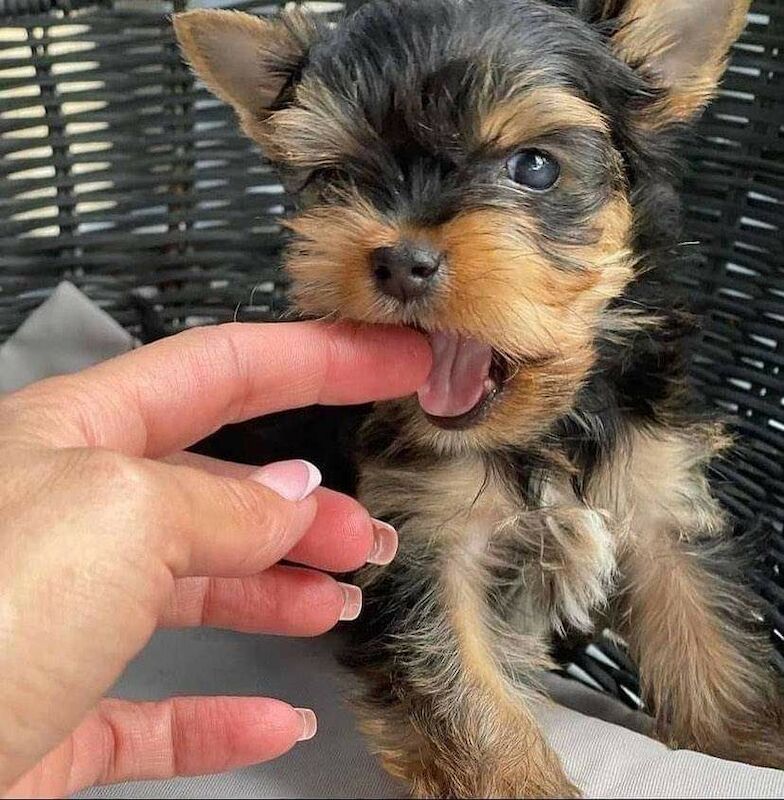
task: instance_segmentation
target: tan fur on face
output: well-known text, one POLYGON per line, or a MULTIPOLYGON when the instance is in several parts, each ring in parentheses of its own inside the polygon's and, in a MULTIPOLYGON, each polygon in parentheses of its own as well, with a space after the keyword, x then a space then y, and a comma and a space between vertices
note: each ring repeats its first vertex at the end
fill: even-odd
MULTIPOLYGON (((298 310, 310 316, 344 317, 373 323, 414 324, 428 330, 448 330, 471 336, 491 345, 512 363, 503 398, 483 426, 466 434, 445 433, 432 426, 412 403, 409 433, 443 452, 470 446, 490 447, 520 442, 543 429, 569 406, 594 362, 594 341, 607 302, 621 293, 632 276, 629 242, 632 214, 628 201, 619 191, 593 221, 597 239, 583 246, 561 246, 558 254, 578 266, 567 270, 552 263, 537 247, 543 237, 534 220, 521 213, 484 210, 466 212, 438 227, 423 229, 381 216, 361 198, 333 196, 331 203, 313 209, 287 223, 296 235, 287 259, 287 270, 294 280, 292 297, 298 310), (427 304, 405 309, 379 294, 373 280, 370 260, 373 250, 395 244, 403 237, 425 242, 447 255, 448 273, 427 304)), ((298 89, 296 104, 273 115, 266 130, 271 135, 266 149, 288 165, 306 169, 334 166, 365 148, 375 135, 358 109, 352 115, 350 90, 338 101, 316 81, 307 78, 298 89)), ((493 109, 479 109, 482 142, 504 146, 576 126, 606 132, 606 121, 594 107, 564 89, 521 87, 493 109)), ((561 182, 575 179, 565 170, 561 182)))
MULTIPOLYGON (((308 77, 297 87, 296 104, 276 112, 265 125, 255 129, 252 134, 273 159, 304 169, 338 165, 363 150, 362 142, 383 150, 385 144, 367 122, 349 90, 338 99, 316 79, 308 77)), ((504 149, 517 147, 549 135, 576 128, 586 129, 608 134, 609 127, 605 118, 594 105, 561 88, 531 86, 532 75, 528 75, 526 83, 501 102, 488 105, 481 103, 477 110, 479 130, 477 140, 465 141, 466 148, 490 145, 504 149)))
POLYGON ((608 124, 596 107, 571 93, 555 87, 530 88, 531 89, 496 106, 480 120, 481 141, 504 149, 517 147, 541 137, 577 127, 608 133, 608 124))
POLYGON ((381 220, 367 205, 356 199, 351 206, 319 208, 288 223, 298 236, 289 253, 287 268, 294 279, 293 298, 300 311, 316 316, 333 314, 369 322, 414 323, 430 330, 456 331, 489 343, 515 365, 501 399, 484 425, 465 434, 446 433, 433 427, 413 406, 409 432, 441 450, 473 446, 487 447, 516 442, 544 429, 554 418, 566 412, 594 362, 594 341, 607 301, 620 294, 633 274, 627 246, 632 214, 627 199, 619 195, 607 205, 595 222, 599 235, 593 245, 561 247, 562 252, 583 268, 565 269, 552 265, 536 246, 536 224, 520 215, 488 210, 464 213, 436 229, 415 229, 381 220), (428 305, 406 310, 377 294, 370 267, 370 255, 375 248, 395 244, 402 235, 424 240, 447 255, 447 274, 428 305))

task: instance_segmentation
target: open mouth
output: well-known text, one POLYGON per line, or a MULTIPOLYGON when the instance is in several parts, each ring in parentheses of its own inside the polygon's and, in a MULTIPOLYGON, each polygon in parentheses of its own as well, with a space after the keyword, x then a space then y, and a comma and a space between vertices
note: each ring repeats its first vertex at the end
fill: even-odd
POLYGON ((446 430, 462 430, 475 426, 485 419, 490 409, 501 393, 507 376, 504 361, 492 347, 477 340, 455 333, 439 332, 428 333, 433 354, 433 365, 429 378, 418 394, 420 406, 431 423, 446 430))

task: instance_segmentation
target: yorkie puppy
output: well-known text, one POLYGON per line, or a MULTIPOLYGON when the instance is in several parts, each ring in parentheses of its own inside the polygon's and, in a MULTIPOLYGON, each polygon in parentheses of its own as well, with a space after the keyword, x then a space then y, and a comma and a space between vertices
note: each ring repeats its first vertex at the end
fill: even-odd
POLYGON ((366 606, 350 659, 363 680, 362 723, 387 768, 423 797, 561 797, 577 792, 540 731, 531 708, 556 635, 608 624, 629 642, 660 737, 669 744, 751 763, 784 767, 784 705, 757 603, 736 560, 727 517, 709 488, 708 466, 729 444, 723 428, 693 402, 684 377, 690 317, 659 295, 679 232, 676 155, 679 137, 710 99, 725 68, 728 50, 744 27, 750 0, 372 0, 334 26, 296 10, 272 21, 229 11, 196 11, 176 16, 175 27, 185 55, 208 87, 235 107, 245 132, 259 144, 300 199, 286 262, 296 305, 303 315, 415 326, 431 338, 433 372, 416 397, 379 405, 364 430, 359 494, 371 512, 399 528, 401 547, 396 563, 361 574, 366 606))

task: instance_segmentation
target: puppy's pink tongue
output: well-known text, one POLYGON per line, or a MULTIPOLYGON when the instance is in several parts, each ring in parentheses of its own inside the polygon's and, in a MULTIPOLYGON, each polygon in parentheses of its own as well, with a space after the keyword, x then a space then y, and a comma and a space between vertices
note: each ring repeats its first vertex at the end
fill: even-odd
POLYGON ((493 388, 489 374, 492 360, 492 348, 475 340, 455 334, 439 332, 430 335, 433 358, 433 366, 427 382, 418 393, 420 404, 425 413, 435 417, 458 417, 473 410, 493 388))

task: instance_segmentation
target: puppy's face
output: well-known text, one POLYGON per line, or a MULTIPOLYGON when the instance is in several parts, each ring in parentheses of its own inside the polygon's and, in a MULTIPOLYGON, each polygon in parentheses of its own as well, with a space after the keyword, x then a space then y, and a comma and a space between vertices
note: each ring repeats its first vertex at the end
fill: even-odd
POLYGON ((300 200, 287 261, 297 307, 308 315, 415 326, 430 335, 434 356, 433 372, 411 407, 408 424, 415 435, 439 448, 500 446, 521 442, 566 412, 595 361, 595 344, 612 321, 606 307, 634 277, 634 185, 641 155, 674 124, 688 121, 704 105, 720 76, 726 51, 742 27, 749 0, 581 1, 579 15, 537 0, 375 0, 333 30, 297 13, 274 23, 227 12, 192 12, 175 20, 184 51, 207 84, 236 107, 246 131, 264 147, 300 200))

